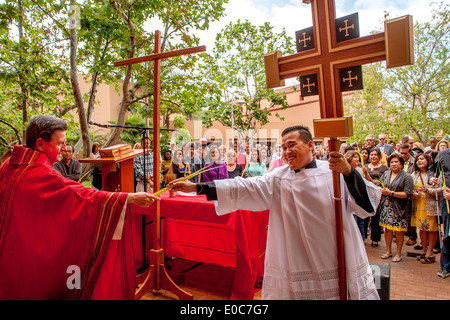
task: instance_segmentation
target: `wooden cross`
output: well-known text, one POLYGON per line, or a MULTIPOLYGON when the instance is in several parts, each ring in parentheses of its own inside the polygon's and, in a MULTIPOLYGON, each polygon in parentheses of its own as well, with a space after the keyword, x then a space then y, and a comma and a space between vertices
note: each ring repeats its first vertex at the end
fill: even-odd
MULTIPOLYGON (((339 70, 342 69, 386 60, 388 67, 392 67, 413 64, 412 16, 407 16, 385 22, 385 32, 351 39, 345 39, 348 33, 348 20, 344 20, 344 26, 336 30, 335 4, 333 0, 303 0, 303 3, 311 4, 313 26, 314 44, 310 49, 285 57, 278 51, 264 56, 267 87, 272 88, 284 86, 285 79, 313 74, 317 74, 317 82, 321 119, 314 119, 314 134, 316 138, 330 138, 328 143, 330 151, 338 151, 340 146, 339 137, 348 137, 353 135, 352 117, 344 117, 341 84, 339 70), (337 33, 345 30, 344 41, 338 41, 337 33)), ((336 232, 336 241, 339 279, 340 297, 344 301, 347 297, 345 259, 342 216, 342 209, 339 173, 333 171, 333 196, 335 208, 336 232)))
POLYGON ((309 74, 318 74, 319 99, 321 118, 343 117, 343 107, 342 94, 340 86, 339 69, 387 60, 387 67, 395 67, 413 63, 412 22, 412 16, 407 16, 385 22, 385 32, 338 42, 335 24, 335 7, 334 0, 303 0, 303 3, 311 4, 314 38, 313 49, 282 57, 280 52, 275 52, 265 55, 266 75, 267 87, 272 88, 284 86, 283 80, 309 74))
MULTIPOLYGON (((118 61, 114 63, 115 67, 135 64, 150 61, 154 61, 153 120, 153 173, 153 184, 154 192, 159 190, 160 182, 160 143, 159 139, 160 133, 160 78, 161 60, 174 57, 202 52, 206 51, 206 46, 201 46, 165 52, 161 52, 161 32, 157 30, 155 34, 154 54, 118 61)), ((164 289, 175 294, 181 299, 193 299, 192 295, 184 291, 175 284, 167 273, 164 263, 164 251, 161 246, 160 227, 160 203, 156 201, 155 206, 154 233, 153 231, 154 242, 153 240, 154 248, 150 250, 150 265, 148 270, 138 277, 138 283, 142 283, 141 287, 136 291, 135 298, 136 300, 140 299, 143 295, 150 291, 164 289), (144 278, 143 282, 139 280, 144 278)))

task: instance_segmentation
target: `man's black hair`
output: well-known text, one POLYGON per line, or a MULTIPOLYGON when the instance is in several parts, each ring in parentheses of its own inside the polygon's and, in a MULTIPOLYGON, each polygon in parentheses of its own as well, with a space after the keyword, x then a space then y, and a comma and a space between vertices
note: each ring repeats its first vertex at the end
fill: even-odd
POLYGON ((399 149, 408 149, 408 152, 411 152, 412 150, 410 144, 406 143, 402 144, 399 146, 399 149))
POLYGON ((309 142, 309 141, 313 141, 312 135, 308 127, 302 125, 298 125, 296 126, 292 126, 285 129, 283 131, 281 135, 283 136, 291 132, 296 131, 300 134, 299 135, 300 138, 305 144, 309 142))
POLYGON ((74 153, 75 149, 73 145, 69 144, 66 143, 66 150, 68 146, 69 147, 70 147, 73 153, 74 153))

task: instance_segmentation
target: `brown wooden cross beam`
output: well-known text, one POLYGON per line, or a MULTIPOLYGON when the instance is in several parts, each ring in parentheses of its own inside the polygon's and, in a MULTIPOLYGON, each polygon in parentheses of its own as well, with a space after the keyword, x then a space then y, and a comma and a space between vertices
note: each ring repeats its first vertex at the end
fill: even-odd
MULTIPOLYGON (((412 32, 412 16, 407 16, 385 22, 385 32, 338 42, 335 20, 335 7, 334 0, 303 0, 303 3, 311 4, 314 38, 308 37, 304 32, 299 40, 302 46, 306 45, 307 41, 311 42, 311 49, 281 58, 279 51, 265 55, 267 87, 272 88, 283 86, 285 79, 311 74, 317 74, 318 83, 316 85, 319 89, 319 99, 321 118, 343 117, 343 105, 339 74, 339 69, 387 60, 387 67, 394 67, 413 63, 412 32)), ((348 28, 348 20, 344 20, 347 27, 338 28, 346 37, 348 28)))
MULTIPOLYGON (((303 0, 303 3, 311 4, 313 27, 304 30, 298 31, 297 46, 298 53, 283 57, 279 51, 264 55, 267 87, 272 88, 284 86, 284 79, 296 77, 305 78, 303 86, 301 80, 301 89, 305 87, 308 95, 314 88, 319 96, 321 119, 314 119, 314 137, 319 138, 329 138, 329 151, 339 151, 339 137, 348 137, 353 135, 352 117, 344 117, 342 93, 344 84, 353 86, 353 80, 357 80, 351 71, 345 68, 352 68, 365 64, 387 60, 387 68, 413 64, 413 50, 412 17, 406 16, 385 22, 385 32, 362 37, 359 37, 359 31, 351 21, 350 16, 339 19, 344 23, 337 28, 334 0, 303 0), (356 35, 349 37, 354 31, 358 31, 356 35)), ((333 181, 336 227, 336 238, 340 294, 340 299, 346 299, 346 288, 345 261, 340 184, 339 174, 333 171, 333 181)))
MULTIPOLYGON (((161 52, 161 32, 157 30, 155 33, 154 53, 147 56, 132 58, 115 62, 114 65, 116 67, 135 64, 154 60, 153 120, 153 173, 160 173, 160 143, 159 139, 160 133, 160 78, 161 60, 174 57, 202 52, 206 51, 206 46, 201 46, 183 49, 165 52, 161 52)), ((153 223, 154 229, 153 235, 154 239, 153 243, 154 247, 150 251, 150 265, 148 270, 138 277, 137 283, 143 283, 136 292, 135 297, 136 300, 140 299, 143 295, 150 291, 164 289, 175 294, 181 299, 193 299, 192 295, 179 288, 172 280, 168 274, 164 264, 164 251, 161 246, 160 227, 160 202, 155 202, 155 218, 153 223)), ((159 191, 160 181, 160 174, 153 174, 153 184, 154 192, 159 191)))

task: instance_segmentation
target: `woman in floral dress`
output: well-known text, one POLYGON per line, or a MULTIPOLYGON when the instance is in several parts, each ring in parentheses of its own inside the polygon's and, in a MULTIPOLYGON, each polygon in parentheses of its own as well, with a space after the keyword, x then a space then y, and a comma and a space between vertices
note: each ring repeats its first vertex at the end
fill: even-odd
POLYGON ((414 203, 414 207, 412 220, 412 226, 418 227, 423 249, 422 253, 417 259, 426 264, 434 262, 435 259, 433 251, 437 238, 438 225, 436 217, 438 213, 436 203, 439 204, 439 196, 442 192, 441 183, 434 185, 429 182, 429 168, 432 163, 431 157, 426 154, 421 154, 415 157, 414 166, 415 170, 413 174, 414 186, 414 191, 413 195, 414 203))
MULTIPOLYGON (((388 170, 388 166, 381 163, 382 153, 379 148, 374 148, 369 151, 369 158, 370 162, 365 164, 362 168, 363 176, 366 179, 377 185, 379 185, 378 181, 384 172, 388 170)), ((370 217, 370 238, 372 242, 371 245, 373 247, 377 247, 378 243, 381 239, 381 233, 382 235, 380 224, 379 225, 380 214, 378 211, 374 216, 370 217)))
POLYGON ((401 253, 404 237, 403 231, 407 231, 408 226, 406 212, 407 203, 412 195, 414 187, 412 176, 403 170, 404 160, 402 156, 395 152, 388 157, 389 170, 384 172, 380 179, 382 182, 382 197, 378 209, 380 213, 380 226, 385 228, 385 238, 387 249, 386 253, 380 257, 386 259, 392 257, 392 251, 391 249, 394 233, 395 231, 397 250, 396 254, 392 260, 394 262, 398 262, 402 260, 401 253))

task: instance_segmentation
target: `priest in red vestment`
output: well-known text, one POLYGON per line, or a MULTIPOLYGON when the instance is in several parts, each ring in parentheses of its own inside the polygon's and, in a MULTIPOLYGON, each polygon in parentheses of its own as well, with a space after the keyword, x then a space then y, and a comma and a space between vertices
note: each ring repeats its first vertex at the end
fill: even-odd
MULTIPOLYGON (((91 299, 107 252, 115 233, 120 237, 120 229, 127 205, 132 203, 147 208, 158 198, 146 193, 138 193, 132 194, 97 191, 65 178, 53 168, 53 163, 60 160, 60 153, 65 147, 65 131, 67 127, 64 121, 53 116, 41 115, 31 119, 27 129, 27 146, 15 146, 11 156, 0 168, 0 299, 91 299)), ((121 279, 110 279, 110 281, 121 281, 121 279)))

